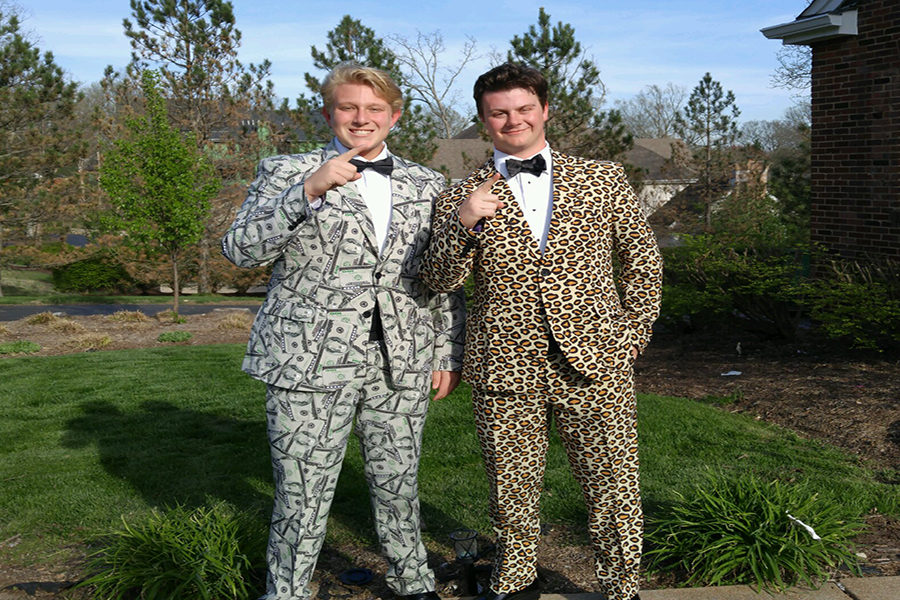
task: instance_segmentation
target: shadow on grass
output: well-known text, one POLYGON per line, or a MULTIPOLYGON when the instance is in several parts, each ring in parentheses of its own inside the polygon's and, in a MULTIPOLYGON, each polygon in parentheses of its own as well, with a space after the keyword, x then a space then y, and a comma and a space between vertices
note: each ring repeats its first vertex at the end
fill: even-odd
POLYGON ((188 507, 198 507, 211 500, 224 500, 239 508, 257 510, 270 506, 271 495, 263 491, 270 478, 269 455, 265 440, 265 425, 263 421, 242 420, 178 407, 166 401, 144 401, 137 410, 127 412, 108 401, 84 402, 80 407, 83 414, 68 421, 63 443, 66 447, 77 448, 94 445, 98 452, 100 465, 110 474, 125 481, 150 505, 160 507, 182 504, 188 507))

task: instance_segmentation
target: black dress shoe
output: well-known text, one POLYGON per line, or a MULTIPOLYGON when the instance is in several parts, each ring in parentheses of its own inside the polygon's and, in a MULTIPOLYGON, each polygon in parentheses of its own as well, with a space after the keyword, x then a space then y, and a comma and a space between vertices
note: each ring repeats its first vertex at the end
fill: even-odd
POLYGON ((427 591, 407 595, 397 596, 398 600, 441 600, 440 596, 434 591, 427 591))
POLYGON ((476 600, 538 600, 540 593, 540 586, 539 582, 536 578, 533 582, 524 588, 513 592, 497 593, 489 588, 485 593, 479 596, 476 600))

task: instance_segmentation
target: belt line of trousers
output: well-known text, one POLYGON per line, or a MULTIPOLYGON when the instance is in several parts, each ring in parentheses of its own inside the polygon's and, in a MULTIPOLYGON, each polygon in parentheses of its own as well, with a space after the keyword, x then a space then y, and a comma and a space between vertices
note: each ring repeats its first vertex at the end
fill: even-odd
POLYGON ((600 381, 591 381, 576 372, 559 353, 551 353, 547 362, 545 385, 533 394, 515 394, 473 389, 473 406, 477 430, 490 489, 490 518, 497 541, 490 588, 497 593, 518 591, 536 579, 537 549, 540 536, 540 503, 551 422, 555 422, 574 476, 581 488, 587 506, 589 534, 594 553, 595 572, 601 592, 610 600, 630 600, 639 592, 639 566, 642 546, 643 524, 639 489, 636 408, 632 371, 611 372, 600 381))
POLYGON ((427 554, 421 536, 417 478, 422 436, 429 400, 428 390, 395 389, 384 356, 382 342, 367 342, 366 374, 333 391, 293 391, 269 385, 266 398, 267 428, 273 467, 275 494, 267 554, 268 570, 266 600, 304 600, 310 597, 309 583, 325 537, 327 519, 344 457, 348 438, 355 420, 381 552, 389 562, 385 582, 398 596, 435 590, 434 574, 427 564, 427 554))

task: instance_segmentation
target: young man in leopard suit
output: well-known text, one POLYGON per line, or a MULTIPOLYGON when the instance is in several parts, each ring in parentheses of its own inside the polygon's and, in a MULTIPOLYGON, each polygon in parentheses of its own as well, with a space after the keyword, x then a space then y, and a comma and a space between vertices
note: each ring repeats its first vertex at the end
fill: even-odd
POLYGON ((459 184, 437 198, 431 240, 423 268, 423 277, 434 291, 447 292, 458 289, 474 273, 474 295, 467 325, 463 378, 473 385, 473 404, 484 463, 491 487, 490 516, 498 540, 490 587, 478 600, 534 600, 539 594, 535 554, 540 534, 539 507, 551 412, 588 507, 588 523, 600 588, 609 600, 632 600, 638 597, 638 572, 642 541, 642 515, 639 494, 636 416, 632 363, 649 341, 652 323, 658 315, 661 283, 661 260, 657 244, 619 164, 564 155, 548 147, 543 129, 548 118, 548 85, 539 70, 508 62, 480 76, 473 91, 479 116, 494 144, 494 156, 459 184))

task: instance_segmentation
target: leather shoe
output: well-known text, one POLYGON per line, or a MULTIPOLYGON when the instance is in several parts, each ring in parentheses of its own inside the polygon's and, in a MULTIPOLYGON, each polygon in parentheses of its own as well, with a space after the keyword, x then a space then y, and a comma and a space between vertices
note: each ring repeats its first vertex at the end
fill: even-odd
POLYGON ((399 600, 441 600, 440 596, 434 591, 426 591, 412 594, 404 595, 395 597, 399 600))
POLYGON ((489 588, 485 593, 479 596, 476 600, 538 600, 540 593, 540 585, 537 578, 531 584, 519 590, 512 592, 497 593, 489 588))

